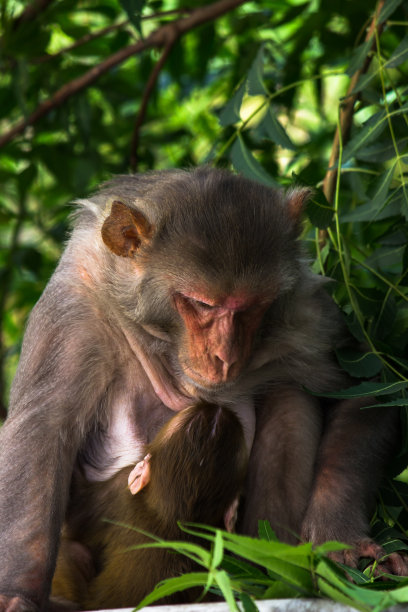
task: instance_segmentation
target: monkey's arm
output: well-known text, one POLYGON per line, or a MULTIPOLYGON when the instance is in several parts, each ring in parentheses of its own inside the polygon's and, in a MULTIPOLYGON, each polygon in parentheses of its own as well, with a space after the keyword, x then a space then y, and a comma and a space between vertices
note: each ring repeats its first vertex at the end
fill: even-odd
POLYGON ((258 520, 269 520, 277 535, 285 541, 292 543, 297 543, 303 517, 306 510, 312 484, 315 460, 321 434, 321 412, 317 401, 299 389, 282 386, 276 387, 266 395, 256 409, 256 426, 254 442, 249 461, 248 474, 244 490, 245 500, 238 522, 237 530, 253 536, 258 535, 258 520))
MULTIPOLYGON (((398 411, 379 408, 364 409, 364 406, 372 405, 375 400, 369 398, 343 401, 333 408, 333 413, 329 419, 318 456, 315 480, 311 498, 302 528, 302 537, 317 544, 329 540, 337 540, 353 545, 354 549, 335 554, 335 559, 355 567, 360 557, 368 557, 380 560, 385 554, 383 549, 367 537, 369 532, 369 518, 374 506, 375 496, 388 460, 395 450, 398 439, 398 429, 399 418, 398 411)), ((396 574, 407 575, 408 565, 398 554, 394 553, 385 562, 383 569, 396 574)))
POLYGON ((0 433, 0 594, 0 610, 32 610, 45 607, 55 561, 61 524, 65 510, 74 459, 96 403, 96 395, 102 391, 89 363, 95 364, 96 354, 91 354, 95 345, 89 333, 85 333, 81 326, 85 312, 78 310, 74 295, 62 292, 58 285, 51 283, 31 316, 26 334, 19 368, 11 394, 10 414, 0 433))

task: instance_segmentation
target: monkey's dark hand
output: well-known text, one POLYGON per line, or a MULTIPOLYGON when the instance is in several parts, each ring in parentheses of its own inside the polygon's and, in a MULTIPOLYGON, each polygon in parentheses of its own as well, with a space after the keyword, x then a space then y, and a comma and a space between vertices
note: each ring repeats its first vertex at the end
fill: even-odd
POLYGON ((366 558, 377 562, 374 572, 377 577, 383 574, 391 574, 401 576, 408 576, 408 560, 406 556, 396 552, 387 554, 384 548, 369 538, 364 538, 355 543, 352 549, 330 553, 330 558, 335 561, 342 563, 352 568, 356 568, 360 559, 366 558))
POLYGON ((138 462, 132 470, 129 475, 128 480, 128 486, 130 491, 133 495, 137 494, 140 490, 146 486, 150 480, 150 462, 151 455, 147 454, 142 461, 138 462))
POLYGON ((38 612, 38 608, 35 604, 21 596, 12 596, 0 595, 0 612, 38 612))

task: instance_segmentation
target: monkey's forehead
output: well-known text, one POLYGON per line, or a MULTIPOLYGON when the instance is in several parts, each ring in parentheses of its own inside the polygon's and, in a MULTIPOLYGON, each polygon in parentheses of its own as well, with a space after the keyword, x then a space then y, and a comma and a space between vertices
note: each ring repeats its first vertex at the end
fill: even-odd
POLYGON ((228 209, 230 215, 235 211, 253 207, 259 212, 264 205, 269 215, 277 214, 284 204, 284 195, 282 191, 273 189, 227 171, 205 167, 201 167, 190 171, 182 170, 170 170, 151 172, 145 174, 115 177, 103 186, 93 199, 103 206, 107 200, 121 200, 126 204, 142 210, 155 223, 177 210, 185 212, 200 209, 202 215, 209 214, 215 210, 221 211, 228 209))

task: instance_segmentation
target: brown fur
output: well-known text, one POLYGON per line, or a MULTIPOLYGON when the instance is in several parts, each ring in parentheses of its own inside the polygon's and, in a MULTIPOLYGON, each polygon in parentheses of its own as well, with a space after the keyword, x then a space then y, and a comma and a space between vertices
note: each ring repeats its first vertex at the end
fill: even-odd
MULTIPOLYGON (((139 532, 124 528, 123 524, 143 530, 163 539, 190 540, 189 536, 178 528, 177 521, 200 522, 224 528, 224 516, 241 489, 247 465, 247 453, 242 428, 236 416, 227 409, 203 403, 178 413, 160 431, 144 452, 150 453, 150 483, 134 497, 127 488, 127 479, 131 468, 125 468, 106 483, 88 483, 82 478, 77 478, 76 489, 68 516, 53 582, 52 593, 54 599, 75 602, 78 609, 98 609, 135 606, 162 580, 193 570, 194 565, 188 558, 163 549, 128 550, 129 548, 152 540, 139 532), (76 499, 86 499, 88 505, 82 508, 79 523, 76 499), (90 575, 86 550, 92 556, 96 577, 90 575), (120 522, 121 526, 105 522, 104 519, 120 522)), ((166 603, 189 601, 198 594, 194 591, 167 598, 166 603)))

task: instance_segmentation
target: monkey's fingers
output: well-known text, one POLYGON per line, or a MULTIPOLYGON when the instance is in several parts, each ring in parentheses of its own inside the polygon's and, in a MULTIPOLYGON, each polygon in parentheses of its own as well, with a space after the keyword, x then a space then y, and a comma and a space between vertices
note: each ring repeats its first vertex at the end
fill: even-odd
POLYGON ((137 463, 130 473, 128 479, 128 485, 130 492, 134 495, 136 494, 147 485, 150 480, 150 464, 149 462, 151 457, 150 453, 144 457, 144 459, 137 463))
POLYGON ((408 576, 408 559, 405 555, 395 552, 388 555, 384 548, 369 538, 364 538, 355 544, 353 549, 333 553, 329 556, 334 560, 343 563, 351 567, 356 568, 359 560, 363 558, 372 559, 378 563, 374 572, 375 576, 381 576, 384 574, 389 574, 401 576, 408 576))

